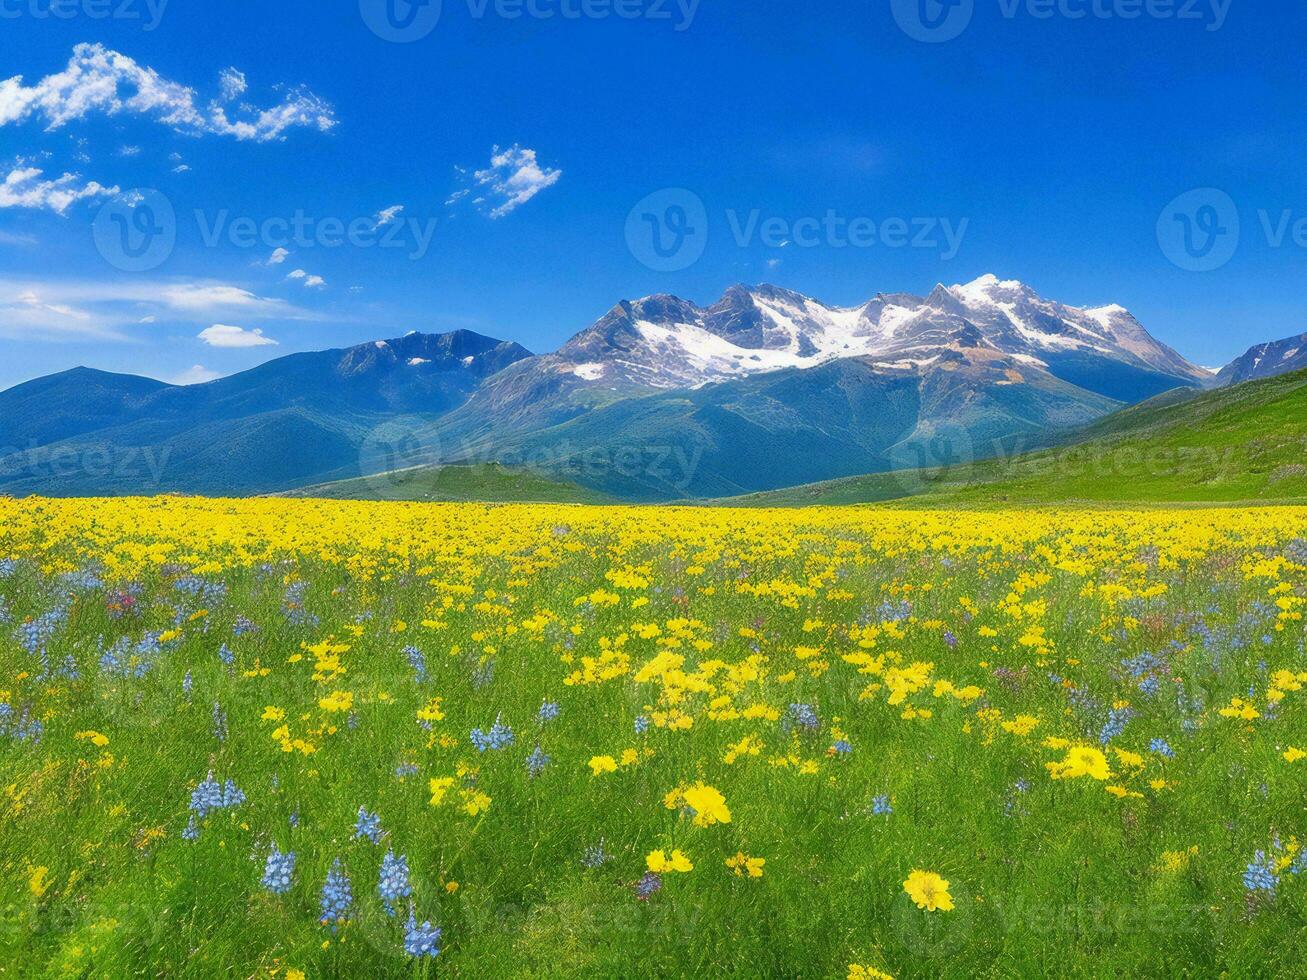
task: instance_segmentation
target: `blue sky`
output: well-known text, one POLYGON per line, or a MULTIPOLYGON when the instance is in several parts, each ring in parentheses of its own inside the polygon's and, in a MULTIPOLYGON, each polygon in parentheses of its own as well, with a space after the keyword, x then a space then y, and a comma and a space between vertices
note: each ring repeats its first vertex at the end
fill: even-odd
POLYGON ((1234 0, 960 0, 969 21, 956 39, 927 44, 902 29, 916 2, 844 0, 809 5, 771 0, 535 0, 534 15, 514 0, 444 0, 436 26, 422 39, 394 44, 368 28, 375 0, 211 4, 188 0, 61 0, 66 17, 48 16, 50 0, 1 0, 0 78, 0 386, 81 364, 173 380, 225 375, 285 353, 460 326, 550 351, 622 299, 668 291, 706 304, 734 282, 772 282, 836 303, 856 304, 883 290, 920 292, 994 272, 1070 304, 1123 303, 1156 335, 1201 364, 1222 364, 1253 343, 1307 331, 1307 209, 1304 169, 1307 9, 1234 0), (697 261, 661 264, 626 233, 636 202, 671 187, 702 203, 705 239, 697 261), (154 218, 171 207, 176 243, 135 270, 111 245, 145 202, 154 218), (1179 206, 1232 247, 1175 255, 1173 200, 1200 187, 1179 206), (298 214, 306 232, 277 263, 272 251, 298 214), (877 232, 853 244, 842 229, 852 220, 877 232), (334 222, 360 231, 332 246, 334 222))

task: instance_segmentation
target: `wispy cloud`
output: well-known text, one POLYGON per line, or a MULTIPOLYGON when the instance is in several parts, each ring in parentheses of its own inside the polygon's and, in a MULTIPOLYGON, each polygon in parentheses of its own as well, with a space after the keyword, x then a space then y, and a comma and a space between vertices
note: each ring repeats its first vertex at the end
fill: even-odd
POLYGON ((58 340, 90 337, 107 340, 121 340, 125 338, 111 327, 104 319, 87 310, 71 305, 60 297, 53 297, 31 288, 16 291, 0 288, 0 336, 14 339, 33 340, 58 340))
POLYGON ((395 221, 404 210, 404 205, 394 205, 381 210, 372 217, 374 228, 379 228, 387 225, 395 221))
POLYGON ((286 249, 282 247, 277 247, 270 255, 266 261, 267 266, 273 266, 282 264, 291 253, 286 249))
POLYGON ((305 288, 322 288, 326 286, 326 282, 324 278, 320 276, 311 274, 302 269, 296 269, 287 275, 287 279, 301 281, 305 288))
POLYGON ((83 182, 78 174, 66 173, 55 179, 44 179, 44 172, 38 168, 20 165, 11 170, 0 185, 0 208, 24 208, 47 209, 61 215, 76 201, 119 194, 118 186, 106 187, 95 181, 83 182))
POLYGON ((224 71, 219 81, 221 96, 202 106, 194 89, 162 77, 157 71, 98 43, 76 45, 65 69, 28 86, 20 75, 0 81, 0 126, 36 117, 44 121, 50 131, 99 112, 107 115, 134 114, 150 118, 188 135, 218 135, 262 142, 283 138, 288 129, 303 127, 326 131, 337 125, 334 111, 326 101, 304 88, 286 90, 281 102, 268 108, 239 105, 240 118, 229 116, 227 102, 245 90, 245 76, 231 68, 224 71))
MULTIPOLYGON (((489 207, 489 217, 496 219, 504 217, 532 199, 543 190, 558 183, 563 171, 540 166, 535 150, 515 144, 507 149, 502 150, 497 146, 493 149, 489 167, 468 174, 466 170, 459 171, 466 179, 470 177, 480 196, 475 199, 475 203, 489 207)), ((446 203, 453 204, 467 196, 468 191, 464 190, 453 195, 446 203)))
POLYGON ((198 338, 210 346, 221 348, 249 348, 261 346, 275 346, 278 342, 264 335, 261 329, 248 330, 239 326, 215 324, 199 332, 198 338))
POLYGON ((141 280, 132 278, 117 280, 42 280, 0 279, 0 336, 37 340, 55 340, 76 335, 121 341, 139 337, 140 327, 157 322, 220 322, 228 318, 245 317, 277 322, 319 319, 319 315, 280 299, 261 296, 237 285, 209 281, 141 280))
POLYGON ((169 383, 177 385, 190 385, 206 383, 222 377, 222 373, 207 368, 202 365, 197 364, 173 377, 166 379, 169 383))

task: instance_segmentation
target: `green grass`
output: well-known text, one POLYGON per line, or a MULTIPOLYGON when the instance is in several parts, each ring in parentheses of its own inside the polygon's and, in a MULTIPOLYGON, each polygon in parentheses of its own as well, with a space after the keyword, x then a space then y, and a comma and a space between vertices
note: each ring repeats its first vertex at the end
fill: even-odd
POLYGON ((769 506, 841 505, 890 501, 911 497, 910 506, 986 506, 1015 504, 1280 503, 1307 500, 1307 371, 1200 394, 1185 392, 1169 393, 1110 416, 1077 433, 1068 444, 1008 458, 960 462, 926 471, 873 474, 718 501, 726 505, 769 506))
POLYGON ((610 496, 572 483, 548 479, 529 470, 514 469, 492 463, 418 467, 306 487, 284 493, 279 496, 345 500, 374 500, 448 502, 511 502, 601 504, 615 502, 610 496))
POLYGON ((1277 671, 1305 671, 1302 622, 1270 602, 1303 596, 1306 511, 1012 514, 385 505, 285 500, 51 502, 1 502, 0 555, 22 556, 0 570, 0 700, 10 706, 0 727, 0 962, 22 977, 284 977, 290 968, 314 977, 842 977, 852 961, 905 977, 1266 977, 1299 975, 1307 954, 1307 874, 1282 873, 1275 897, 1248 895, 1241 876, 1257 851, 1304 840, 1304 767, 1281 758, 1289 744, 1307 748, 1307 688, 1270 695, 1277 671), (1050 735, 1096 746, 1112 703, 1129 701, 1133 714, 1112 745, 1141 755, 1142 769, 1109 752, 1113 778, 1051 779, 1045 766, 1065 753, 1041 744, 1050 735), (415 912, 444 929, 439 959, 415 964, 401 953, 408 900, 389 918, 376 891, 386 848, 408 856, 415 912), (184 840, 190 795, 207 772, 238 784, 247 801, 200 820, 198 840, 184 840), (699 780, 724 794, 732 821, 704 827, 663 800, 674 787, 699 780), (322 880, 338 858, 354 883, 351 921, 335 936, 317 921, 322 880), (641 902, 634 892, 651 850, 681 848, 696 865, 641 902), (932 914, 915 908, 901 885, 914 867, 947 877, 956 909, 932 914), (293 888, 275 896, 259 885, 271 844, 298 856, 293 888), (181 633, 139 652, 128 673, 105 662, 105 649, 174 628, 181 633), (895 704, 888 669, 928 663, 927 679, 895 704), (468 737, 500 720, 516 733, 512 746, 479 753, 468 737), (61 609, 42 652, 23 647, 21 624, 61 609), (724 863, 739 851, 767 859, 762 879, 735 878, 724 863), (1123 662, 1151 653, 1158 693, 1147 695, 1123 662), (57 575, 107 562, 128 574, 100 583, 57 575), (380 815, 382 843, 354 837, 360 806, 380 815), (596 777, 589 760, 630 750, 640 761, 596 777), (1218 714, 1235 697, 1250 698, 1261 716, 1250 724, 1218 714), (337 671, 309 649, 331 637, 341 647, 337 671), (1024 714, 1041 719, 1028 738, 1000 727, 1024 714), (448 799, 432 806, 429 779, 454 777, 448 799), (745 735, 757 739, 759 754, 725 759, 745 735), (525 764, 537 745, 551 761, 534 779, 525 764), (420 725, 418 711, 438 696, 443 716, 420 725), (20 718, 41 720, 41 739, 21 738, 20 718), (693 718, 692 728, 660 727, 672 710, 693 718), (459 807, 480 792, 491 804, 474 816, 459 807), (1163 853, 1193 850, 1178 867, 1162 870, 1163 853), (349 693, 351 708, 333 713, 322 700, 349 693), (586 851, 601 843, 609 860, 587 868, 586 851), (415 675, 406 646, 423 652, 426 676, 415 675), (798 722, 792 704, 812 706, 814 727, 798 722), (312 754, 281 750, 292 737, 312 744, 312 754), (1149 751, 1153 738, 1168 740, 1174 759, 1149 751), (556 720, 539 720, 543 700, 560 704, 556 720))

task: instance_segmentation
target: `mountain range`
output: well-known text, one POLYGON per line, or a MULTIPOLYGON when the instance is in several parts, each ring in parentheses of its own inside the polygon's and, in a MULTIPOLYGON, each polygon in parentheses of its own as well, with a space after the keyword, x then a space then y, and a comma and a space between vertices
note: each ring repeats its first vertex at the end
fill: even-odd
POLYGON ((880 294, 856 307, 836 307, 776 286, 734 286, 707 308, 664 294, 620 303, 553 353, 536 357, 519 345, 466 332, 409 335, 344 349, 289 355, 215 382, 184 386, 81 368, 15 386, 0 395, 0 491, 15 494, 157 493, 252 494, 449 463, 493 463, 522 467, 632 501, 724 496, 1039 447, 1112 412, 1177 388, 1203 389, 1292 370, 1307 358, 1307 337, 1257 347, 1215 375, 1155 339, 1120 305, 1080 308, 1046 300, 1020 282, 985 276, 965 285, 937 286, 928 295, 880 294))

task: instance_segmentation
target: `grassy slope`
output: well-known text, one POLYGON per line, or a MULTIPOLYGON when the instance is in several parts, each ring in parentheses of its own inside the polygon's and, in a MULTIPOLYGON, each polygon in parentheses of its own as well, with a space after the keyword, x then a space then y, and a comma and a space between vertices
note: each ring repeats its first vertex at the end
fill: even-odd
POLYGON ((604 495, 573 484, 548 480, 528 471, 508 469, 493 463, 457 466, 419 467, 366 478, 357 478, 301 488, 280 496, 351 500, 381 500, 567 503, 600 504, 614 502, 604 495))
POLYGON ((1169 393, 1112 415, 1077 433, 1073 444, 1001 460, 986 460, 932 472, 882 473, 739 497, 722 503, 752 506, 836 505, 885 501, 913 497, 913 505, 979 505, 1005 503, 1278 502, 1307 500, 1307 371, 1195 395, 1169 393))

